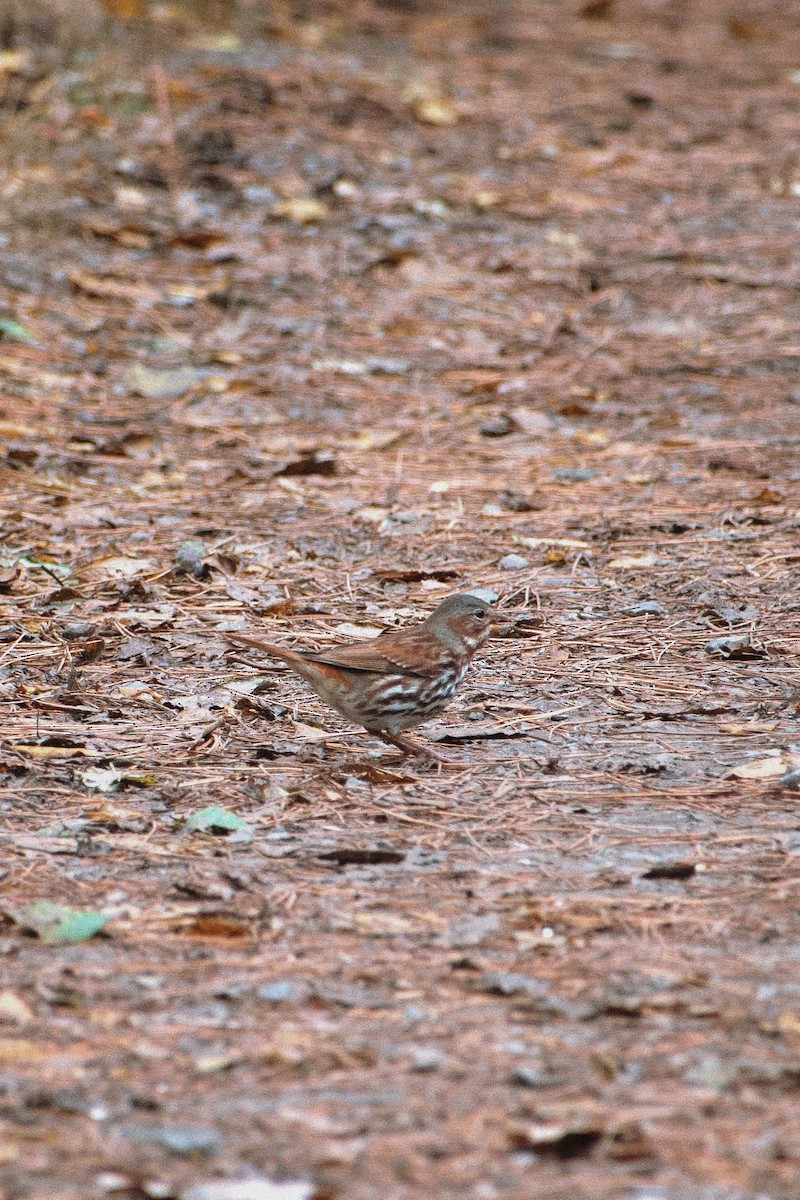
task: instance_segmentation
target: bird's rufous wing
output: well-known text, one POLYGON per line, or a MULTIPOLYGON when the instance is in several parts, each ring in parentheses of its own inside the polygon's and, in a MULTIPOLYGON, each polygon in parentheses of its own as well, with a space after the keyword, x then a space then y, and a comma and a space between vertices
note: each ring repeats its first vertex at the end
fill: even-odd
POLYGON ((385 633, 370 641, 361 643, 349 643, 331 647, 315 652, 307 652, 302 656, 312 661, 355 670, 384 673, 398 673, 433 679, 447 664, 448 656, 446 650, 430 637, 430 633, 414 630, 385 633))

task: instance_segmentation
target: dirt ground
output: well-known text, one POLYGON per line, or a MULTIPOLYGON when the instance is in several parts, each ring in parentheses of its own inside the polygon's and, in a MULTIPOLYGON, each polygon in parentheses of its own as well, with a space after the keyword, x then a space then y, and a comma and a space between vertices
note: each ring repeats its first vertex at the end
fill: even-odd
POLYGON ((356 0, 141 12, 7 5, 0 29, 0 470, 0 1199, 5 1200, 398 1200, 431 1196, 466 1200, 791 1200, 800 1196, 799 682, 800 204, 800 9, 774 2, 356 0), (451 760, 442 769, 407 760, 332 714, 275 660, 228 644, 231 631, 309 647, 419 620, 446 594, 478 586, 495 592, 510 626, 487 646, 451 707, 423 730, 451 760))

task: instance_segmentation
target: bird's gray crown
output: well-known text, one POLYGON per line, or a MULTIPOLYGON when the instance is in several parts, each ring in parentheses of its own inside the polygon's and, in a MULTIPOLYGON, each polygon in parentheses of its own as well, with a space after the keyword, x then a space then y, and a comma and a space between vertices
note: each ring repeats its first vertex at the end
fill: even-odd
POLYGON ((461 593, 446 598, 441 602, 428 619, 449 619, 479 612, 486 612, 491 607, 477 596, 469 593, 461 593))

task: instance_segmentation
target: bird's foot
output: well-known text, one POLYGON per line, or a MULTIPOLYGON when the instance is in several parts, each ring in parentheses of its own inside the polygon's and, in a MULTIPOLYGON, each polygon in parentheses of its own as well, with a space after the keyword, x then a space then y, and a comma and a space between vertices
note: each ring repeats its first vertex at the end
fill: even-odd
POLYGON ((436 752, 428 745, 418 743, 412 739, 396 735, 391 735, 385 732, 380 732, 377 736, 386 743, 394 746, 402 751, 404 755, 411 755, 437 763, 446 763, 450 761, 447 757, 436 752))

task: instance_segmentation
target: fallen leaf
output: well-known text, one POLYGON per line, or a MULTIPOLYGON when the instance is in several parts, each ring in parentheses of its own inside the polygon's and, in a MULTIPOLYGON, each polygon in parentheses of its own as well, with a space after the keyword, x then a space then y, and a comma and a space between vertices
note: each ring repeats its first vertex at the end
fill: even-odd
POLYGON ((121 698, 138 700, 144 702, 161 702, 161 698, 156 696, 151 690, 150 686, 142 681, 132 681, 134 682, 119 684, 112 694, 121 698))
POLYGON ((356 932, 365 936, 380 937, 392 937, 405 935, 418 929, 418 925, 408 917, 393 913, 386 912, 356 913, 352 923, 356 932))
POLYGON ((0 1062, 9 1062, 22 1061, 28 1063, 37 1062, 48 1056, 49 1052, 45 1047, 37 1043, 20 1039, 0 1039, 0 1062))
POLYGON ((27 327, 17 322, 10 320, 0 320, 0 338, 31 346, 38 346, 40 343, 35 334, 27 327))
POLYGON ((204 808, 193 814, 188 818, 183 830, 188 833, 201 832, 220 834, 233 834, 232 840, 249 840, 252 836, 252 829, 244 819, 220 806, 213 805, 204 808))
POLYGON ((107 768, 97 767, 91 767, 81 773, 80 778, 84 785, 91 790, 107 793, 117 792, 126 782, 141 787, 146 787, 156 785, 157 777, 151 774, 124 772, 112 766, 107 768))
POLYGON ((376 524, 380 524, 389 517, 390 511, 388 508, 376 506, 368 506, 364 508, 356 511, 354 515, 365 521, 376 524))
POLYGON ((442 127, 454 126, 458 121, 458 112, 452 99, 445 95, 430 96, 418 98, 412 105, 412 110, 417 120, 425 124, 442 127))
POLYGON ((333 627, 332 632, 340 635, 345 638, 352 638, 366 640, 372 639, 378 636, 385 631, 381 628, 373 625, 359 624, 348 622, 342 622, 333 627))
POLYGON ((529 548, 536 548, 552 546, 579 549, 585 549, 589 548, 589 543, 583 540, 573 539, 530 537, 519 535, 512 535, 512 540, 520 544, 529 548))
POLYGON ((249 934, 248 926, 238 918, 217 914, 207 913, 197 917, 186 926, 185 930, 190 936, 201 937, 235 939, 245 937, 249 934))
POLYGON ((532 1150, 542 1156, 550 1156, 563 1161, 589 1155, 606 1131, 598 1117, 590 1118, 579 1117, 573 1120, 529 1125, 512 1130, 511 1135, 512 1142, 517 1148, 532 1150))
POLYGON ((189 45, 206 53, 223 53, 230 54, 241 48, 242 42, 241 37, 230 31, 221 31, 211 33, 199 32, 192 35, 189 45))
POLYGON ((301 454, 299 458, 290 462, 286 466, 275 472, 276 477, 287 476, 298 476, 311 475, 332 476, 337 473, 336 463, 332 455, 324 451, 312 450, 301 454))
POLYGON ((42 942, 51 945, 69 944, 82 941, 90 938, 103 929, 110 918, 106 915, 85 910, 79 910, 60 905, 48 900, 41 900, 26 908, 16 915, 17 924, 36 933, 42 942))
MULTIPOLYGON (((444 383, 455 388, 464 395, 481 394, 494 394, 507 380, 509 374, 505 371, 483 367, 455 368, 444 370, 440 373, 440 380, 444 383)), ((530 410, 520 410, 526 412, 530 410)))
MULTIPOLYGON (((15 438, 37 437, 41 435, 41 431, 30 425, 8 420, 0 420, 0 436, 15 438)), ((37 560, 30 560, 35 564, 37 560)))
POLYGON ((621 556, 610 561, 607 566, 611 569, 627 570, 644 569, 655 566, 658 561, 658 556, 653 552, 647 552, 637 556, 621 556))
POLYGON ((35 1020, 35 1013, 24 1000, 11 990, 3 990, 0 994, 0 1022, 6 1022, 25 1026, 35 1020))
POLYGON ((183 395, 203 379, 204 373, 194 368, 184 367, 176 369, 155 369, 136 363, 129 369, 126 380, 129 391, 133 394, 148 399, 174 399, 183 395))
POLYGON ((52 759, 76 757, 93 757, 96 753, 83 746, 67 746, 37 745, 21 743, 10 746, 11 748, 29 757, 45 759, 52 759))
POLYGON ((174 606, 170 604, 163 604, 149 608, 119 608, 116 613, 117 621, 129 627, 138 627, 148 629, 155 629, 171 623, 176 611, 174 606))
POLYGON ((359 360, 347 360, 325 359, 323 360, 315 360, 312 365, 314 371, 329 371, 348 376, 357 376, 369 374, 369 369, 366 363, 359 360))
POLYGON ((238 681, 228 682, 226 686, 227 690, 237 695, 250 696, 267 683, 271 676, 251 676, 244 680, 238 681))
POLYGON ((200 1074, 213 1074, 230 1068, 243 1062, 245 1057, 234 1051, 215 1054, 210 1054, 198 1057, 194 1061, 195 1070, 200 1074))
POLYGON ((312 198, 294 198, 278 202, 271 211, 274 216, 286 218, 296 224, 303 225, 324 221, 330 214, 329 206, 320 200, 312 198))
POLYGON ((85 271, 75 270, 69 276, 71 283, 79 290, 91 296, 128 301, 145 306, 150 306, 159 302, 161 296, 158 290, 148 285, 128 283, 108 277, 97 276, 85 271))
POLYGON ((343 447, 354 450, 384 450, 393 446, 406 435, 406 431, 395 429, 384 430, 372 429, 366 429, 342 443, 343 447))
POLYGON ((756 720, 742 723, 734 722, 720 725, 720 731, 732 735, 751 735, 757 733, 764 733, 773 732, 778 726, 778 721, 765 721, 756 720))
POLYGON ((552 420, 548 414, 525 407, 519 406, 511 409, 509 415, 515 426, 523 433, 531 437, 544 437, 552 432, 553 424, 552 420))
POLYGON ((216 1180, 192 1186, 178 1193, 178 1200, 310 1200, 316 1190, 314 1184, 307 1181, 295 1181, 277 1182, 261 1177, 244 1180, 216 1180))
POLYGON ((330 731, 298 721, 293 721, 294 733, 301 739, 312 742, 322 742, 328 740, 332 736, 330 731))
POLYGON ((340 866, 391 863, 395 864, 403 861, 406 856, 405 852, 391 847, 354 847, 342 846, 330 851, 324 850, 315 856, 322 862, 331 862, 340 866))
POLYGON ((30 48, 21 49, 5 50, 0 53, 0 73, 19 74, 28 71, 34 63, 30 48))
POLYGON ((790 765, 783 755, 777 754, 772 756, 744 763, 727 772, 729 777, 756 780, 777 777, 785 774, 790 765))
POLYGON ((85 772, 81 773, 80 778, 84 785, 93 790, 103 792, 114 792, 119 790, 124 774, 115 768, 103 768, 98 766, 88 768, 85 772))
POLYGON ((593 430, 580 431, 575 434, 573 439, 591 448, 604 448, 609 445, 612 436, 604 430, 597 429, 593 430))
POLYGON ((205 1126, 181 1126, 164 1124, 150 1126, 130 1123, 117 1126, 114 1131, 118 1135, 135 1144, 155 1145, 181 1156, 208 1155, 216 1155, 222 1152, 224 1144, 222 1136, 216 1129, 205 1126))
POLYGON ((144 8, 144 0, 102 0, 103 6, 107 13, 117 19, 123 21, 132 20, 141 16, 144 8))
POLYGON ((117 555, 94 560, 88 564, 86 569, 98 570, 108 578, 129 579, 141 574, 151 572, 156 569, 154 562, 146 558, 138 558, 126 555, 117 555))

